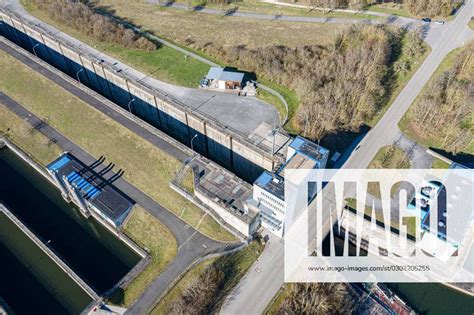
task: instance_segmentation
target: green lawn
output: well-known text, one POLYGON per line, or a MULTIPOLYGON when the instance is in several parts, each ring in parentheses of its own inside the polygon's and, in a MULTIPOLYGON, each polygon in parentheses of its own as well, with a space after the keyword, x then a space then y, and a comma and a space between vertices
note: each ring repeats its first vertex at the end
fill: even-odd
POLYGON ((370 169, 406 169, 410 168, 410 162, 405 152, 401 149, 392 145, 393 146, 386 146, 381 148, 370 163, 368 167, 370 169))
POLYGON ((27 153, 40 164, 44 166, 56 158, 62 151, 60 147, 50 141, 47 137, 43 135, 8 109, 0 102, 0 136, 4 136, 6 137, 17 146, 27 153))
POLYGON ((468 24, 469 27, 473 30, 474 30, 474 17, 472 18, 471 19, 471 20, 468 24))
MULTIPOLYGON (((288 118, 287 122, 284 127, 288 132, 293 133, 297 133, 296 129, 294 125, 294 120, 299 104, 299 100, 295 92, 281 85, 280 85, 262 78, 258 80, 263 84, 271 88, 279 93, 286 101, 288 105, 288 118)), ((278 98, 271 94, 260 89, 259 92, 260 95, 259 98, 273 105, 279 112, 282 118, 286 116, 286 109, 284 105, 278 98)))
POLYGON ((209 268, 215 268, 219 271, 222 271, 224 275, 217 288, 214 290, 211 298, 213 302, 213 311, 217 313, 225 298, 240 280, 247 271, 260 255, 263 249, 263 245, 257 241, 253 241, 250 245, 238 252, 216 258, 213 258, 200 263, 188 271, 156 306, 151 313, 152 315, 163 314, 168 314, 170 308, 182 295, 188 288, 197 282, 202 274, 209 268))
POLYGON ((88 36, 70 27, 52 20, 46 13, 38 9, 27 0, 20 0, 27 11, 36 17, 54 26, 68 34, 107 54, 124 62, 153 77, 166 82, 187 87, 197 87, 202 77, 208 72, 209 66, 195 59, 187 57, 171 48, 163 46, 152 52, 143 50, 129 48, 119 45, 100 41, 90 36, 88 36))
MULTIPOLYGON (((193 220, 182 219, 192 226, 196 226, 204 212, 184 199, 169 187, 169 183, 181 165, 180 161, 160 150, 150 143, 69 93, 7 54, 2 52, 0 56, 0 67, 2 71, 0 78, 0 84, 2 91, 20 103, 26 108, 42 119, 47 121, 50 125, 95 157, 105 156, 108 162, 113 162, 116 166, 124 171, 124 178, 178 216, 185 211, 193 214, 193 220)), ((208 226, 201 224, 201 229, 210 237, 224 241, 235 241, 235 237, 216 223, 208 226)))
POLYGON ((157 219, 140 207, 135 207, 131 216, 125 227, 124 232, 128 236, 148 252, 151 257, 151 262, 144 271, 140 273, 128 287, 124 290, 117 290, 111 300, 112 303, 123 306, 128 306, 140 296, 146 288, 163 270, 172 260, 175 256, 177 251, 177 246, 176 241, 170 231, 157 219))
POLYGON ((448 169, 450 166, 450 164, 440 159, 436 158, 435 158, 431 166, 431 168, 436 169, 448 169))

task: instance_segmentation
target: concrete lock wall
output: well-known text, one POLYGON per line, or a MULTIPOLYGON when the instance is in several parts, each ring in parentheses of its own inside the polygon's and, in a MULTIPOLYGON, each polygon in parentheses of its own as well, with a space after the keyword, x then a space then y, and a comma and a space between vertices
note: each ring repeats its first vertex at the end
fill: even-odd
POLYGON ((249 181, 255 180, 263 170, 272 170, 277 162, 272 155, 256 147, 240 135, 234 133, 198 113, 194 112, 185 105, 164 95, 162 92, 146 86, 123 73, 115 70, 100 59, 87 53, 36 25, 22 19, 15 14, 5 9, 0 9, 0 34, 25 49, 82 83, 152 125, 158 128, 189 147, 193 138, 193 149, 249 181))

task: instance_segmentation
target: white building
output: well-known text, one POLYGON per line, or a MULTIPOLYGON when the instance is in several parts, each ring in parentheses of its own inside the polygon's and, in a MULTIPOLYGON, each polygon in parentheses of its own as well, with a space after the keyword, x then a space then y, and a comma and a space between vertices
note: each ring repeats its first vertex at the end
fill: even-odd
POLYGON ((261 225, 280 237, 283 237, 283 228, 286 209, 286 205, 284 195, 284 177, 285 169, 318 169, 325 168, 330 151, 308 140, 298 136, 289 144, 286 164, 285 162, 276 173, 265 171, 258 177, 253 186, 253 200, 260 214, 261 225))

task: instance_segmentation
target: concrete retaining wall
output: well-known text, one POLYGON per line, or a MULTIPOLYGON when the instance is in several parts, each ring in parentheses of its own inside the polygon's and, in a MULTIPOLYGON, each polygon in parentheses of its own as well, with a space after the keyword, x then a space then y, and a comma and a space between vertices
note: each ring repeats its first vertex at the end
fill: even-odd
POLYGON ((99 58, 91 55, 81 49, 51 33, 40 25, 36 25, 5 9, 0 9, 0 34, 25 49, 35 54, 40 58, 109 99, 123 108, 130 111, 148 123, 160 129, 185 145, 191 146, 191 139, 197 134, 193 142, 193 149, 230 170, 248 181, 252 181, 261 174, 264 169, 271 171, 279 163, 278 158, 253 144, 246 137, 203 114, 195 112, 192 108, 160 91, 135 80, 125 73, 115 70, 113 65, 109 65, 99 58))

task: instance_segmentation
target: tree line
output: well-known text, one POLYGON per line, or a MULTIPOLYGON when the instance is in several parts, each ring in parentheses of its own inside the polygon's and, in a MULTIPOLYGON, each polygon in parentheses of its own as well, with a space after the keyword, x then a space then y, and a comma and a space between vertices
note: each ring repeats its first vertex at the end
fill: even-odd
POLYGON ((451 67, 439 75, 429 84, 413 107, 410 112, 410 123, 412 128, 423 137, 427 139, 436 139, 440 148, 444 150, 455 154, 461 152, 467 151, 474 138, 474 41, 470 41, 456 57, 451 67))
POLYGON ((314 139, 320 139, 327 134, 342 130, 358 131, 359 127, 369 122, 382 106, 386 104, 390 80, 399 73, 404 73, 410 70, 413 58, 397 58, 402 54, 410 56, 416 56, 423 53, 424 47, 422 40, 417 32, 408 32, 383 25, 366 25, 358 24, 350 27, 341 32, 329 46, 314 45, 292 48, 279 45, 253 49, 249 49, 244 46, 220 47, 207 46, 203 48, 229 63, 267 78, 292 89, 299 97, 301 101, 296 116, 295 127, 307 137, 314 139), (406 39, 402 45, 402 38, 406 39))
POLYGON ((131 48, 141 49, 150 51, 156 49, 156 45, 152 41, 115 21, 110 17, 97 13, 95 9, 88 5, 88 1, 60 0, 31 0, 34 6, 48 15, 51 19, 64 24, 93 37, 101 41, 118 44, 131 48))

